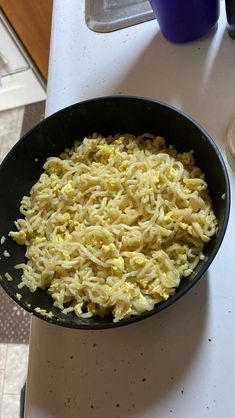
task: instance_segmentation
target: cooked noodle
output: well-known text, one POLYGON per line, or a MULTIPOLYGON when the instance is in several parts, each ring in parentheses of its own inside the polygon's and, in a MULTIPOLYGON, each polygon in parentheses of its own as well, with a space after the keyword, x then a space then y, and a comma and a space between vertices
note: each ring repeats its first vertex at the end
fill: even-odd
POLYGON ((112 314, 115 322, 152 309, 156 303, 166 300, 174 293, 182 278, 189 276, 203 257, 203 247, 216 232, 217 223, 203 173, 194 163, 193 152, 178 153, 171 147, 167 148, 163 138, 147 134, 136 137, 130 134, 110 136, 105 138, 100 135, 95 134, 81 141, 76 141, 72 149, 67 149, 58 157, 48 158, 44 166, 45 171, 31 190, 30 196, 23 196, 20 209, 25 218, 15 221, 17 231, 11 231, 9 235, 18 243, 26 246, 27 264, 21 264, 15 267, 23 270, 21 287, 25 285, 33 292, 38 288, 46 289, 52 297, 55 305, 66 313, 72 311, 80 317, 101 316, 112 314))

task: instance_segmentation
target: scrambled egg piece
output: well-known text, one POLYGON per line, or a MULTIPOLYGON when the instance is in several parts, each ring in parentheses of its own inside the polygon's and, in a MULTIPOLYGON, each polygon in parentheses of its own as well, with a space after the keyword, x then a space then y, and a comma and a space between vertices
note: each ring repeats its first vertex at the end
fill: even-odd
POLYGON ((13 238, 19 245, 24 245, 26 240, 26 235, 25 231, 21 230, 19 231, 11 231, 9 232, 9 236, 13 238))
POLYGON ((43 316, 50 318, 52 318, 54 316, 52 312, 50 311, 48 312, 44 309, 37 307, 33 310, 36 312, 42 315, 43 316))
POLYGON ((177 176, 177 172, 174 168, 170 168, 170 170, 168 170, 167 175, 170 180, 174 180, 176 177, 177 176))
POLYGON ((61 194, 66 198, 73 198, 75 194, 75 191, 73 187, 72 186, 71 182, 68 182, 61 190, 61 194))
POLYGON ((147 260, 146 261, 146 257, 142 254, 138 254, 140 255, 133 257, 133 259, 134 263, 141 266, 145 264, 147 260))
POLYGON ((118 257, 116 258, 112 258, 108 260, 107 259, 107 264, 109 265, 113 268, 114 272, 120 273, 123 272, 124 268, 124 261, 123 257, 118 257))

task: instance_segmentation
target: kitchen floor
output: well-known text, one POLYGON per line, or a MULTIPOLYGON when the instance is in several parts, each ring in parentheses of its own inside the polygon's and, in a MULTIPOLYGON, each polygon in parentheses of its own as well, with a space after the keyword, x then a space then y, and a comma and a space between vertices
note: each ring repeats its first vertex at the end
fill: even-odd
MULTIPOLYGON (((19 307, 6 295, 4 291, 0 287, 0 418, 19 418, 23 417, 23 410, 25 386, 27 373, 28 351, 28 347, 30 324, 30 318, 29 314, 19 307)), ((0 112, 0 162, 20 137, 40 120, 44 117, 45 103, 40 101, 39 103, 0 112)))

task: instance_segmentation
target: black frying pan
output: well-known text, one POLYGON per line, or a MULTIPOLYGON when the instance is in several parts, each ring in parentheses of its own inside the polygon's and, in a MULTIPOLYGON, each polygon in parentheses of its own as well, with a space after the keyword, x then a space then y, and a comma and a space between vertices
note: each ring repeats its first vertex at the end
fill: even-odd
POLYGON ((27 133, 13 148, 7 156, 0 167, 0 236, 7 237, 5 243, 0 246, 0 264, 1 284, 10 297, 17 303, 28 311, 54 324, 75 328, 96 329, 116 327, 134 322, 147 317, 164 309, 183 296, 205 273, 216 254, 222 242, 228 222, 230 205, 230 190, 228 177, 223 160, 215 144, 206 132, 191 118, 171 107, 156 101, 133 97, 119 97, 98 98, 75 104, 56 113, 44 120, 27 133), (219 221, 218 231, 205 248, 206 259, 201 261, 190 277, 182 281, 175 294, 166 301, 159 304, 151 311, 114 324, 111 317, 99 318, 80 319, 72 313, 66 315, 53 306, 53 301, 46 291, 39 290, 32 294, 25 286, 20 292, 17 286, 20 282, 20 271, 14 269, 14 265, 25 261, 25 248, 18 245, 8 236, 8 232, 14 228, 14 221, 20 216, 19 207, 22 196, 28 194, 32 186, 38 179, 42 171, 43 164, 48 156, 58 156, 65 147, 71 147, 75 139, 84 137, 97 131, 103 135, 128 132, 134 134, 141 134, 147 132, 162 136, 180 152, 193 150, 197 165, 202 169, 206 176, 214 207, 215 213, 219 221), (34 311, 35 306, 53 312, 54 317, 50 319, 34 311), (3 277, 6 272, 10 273, 15 280, 10 282, 3 277), (10 257, 5 257, 1 254, 6 250, 10 253, 10 257), (20 301, 15 297, 16 293, 21 293, 22 297, 20 301))

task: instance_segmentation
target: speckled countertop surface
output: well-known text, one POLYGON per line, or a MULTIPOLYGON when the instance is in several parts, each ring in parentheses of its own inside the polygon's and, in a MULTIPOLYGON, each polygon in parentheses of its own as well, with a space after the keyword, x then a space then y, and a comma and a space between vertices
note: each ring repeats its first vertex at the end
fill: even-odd
MULTIPOLYGON (((222 247, 206 275, 182 300, 158 315, 140 323, 115 330, 92 332, 70 330, 52 326, 37 319, 33 319, 31 329, 26 418, 68 417, 97 418, 131 417, 136 418, 189 418, 218 417, 235 418, 233 395, 235 383, 234 363, 235 341, 235 308, 234 251, 235 222, 234 193, 235 180, 234 175, 228 167, 232 191, 232 204, 229 226, 222 247)), ((179 107, 197 120, 212 135, 225 157, 225 142, 227 126, 235 113, 235 42, 230 39, 225 29, 225 15, 223 2, 218 28, 203 39, 187 45, 173 45, 162 38, 156 20, 108 34, 99 34, 92 32, 86 27, 84 17, 84 1, 70 0, 55 0, 54 5, 54 15, 52 35, 47 108, 48 114, 77 101, 92 97, 113 94, 128 94, 152 97, 179 107)))

